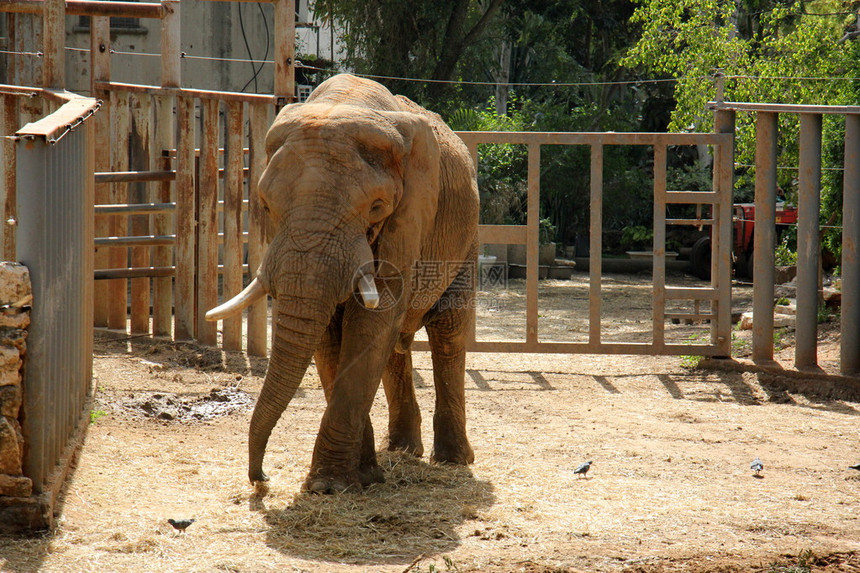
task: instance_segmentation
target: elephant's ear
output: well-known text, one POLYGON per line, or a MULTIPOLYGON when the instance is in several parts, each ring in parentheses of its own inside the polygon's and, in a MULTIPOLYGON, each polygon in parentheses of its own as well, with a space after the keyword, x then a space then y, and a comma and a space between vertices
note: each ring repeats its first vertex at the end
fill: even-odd
POLYGON ((414 262, 420 257, 421 249, 434 225, 440 193, 440 173, 441 153, 432 124, 426 117, 415 113, 403 112, 386 112, 386 116, 393 121, 404 142, 401 164, 403 181, 403 193, 393 212, 385 222, 378 240, 377 259, 389 262, 408 275, 414 262))

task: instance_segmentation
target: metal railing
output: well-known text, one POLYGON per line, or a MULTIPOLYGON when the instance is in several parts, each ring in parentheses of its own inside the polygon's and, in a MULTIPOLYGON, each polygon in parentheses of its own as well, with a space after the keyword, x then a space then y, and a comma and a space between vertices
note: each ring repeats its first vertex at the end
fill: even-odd
POLYGON ((780 114, 796 114, 800 116, 799 138, 797 303, 795 365, 800 370, 816 370, 818 366, 817 338, 818 332, 820 245, 820 214, 822 159, 822 117, 826 114, 844 115, 845 119, 843 198, 841 333, 840 372, 845 375, 860 375, 860 275, 860 259, 857 254, 860 243, 860 106, 832 106, 720 102, 711 104, 715 112, 726 116, 727 131, 734 133, 734 112, 751 112, 756 114, 755 194, 756 220, 754 236, 753 360, 766 363, 774 359, 774 342, 773 338, 775 221, 777 188, 778 118, 780 114))

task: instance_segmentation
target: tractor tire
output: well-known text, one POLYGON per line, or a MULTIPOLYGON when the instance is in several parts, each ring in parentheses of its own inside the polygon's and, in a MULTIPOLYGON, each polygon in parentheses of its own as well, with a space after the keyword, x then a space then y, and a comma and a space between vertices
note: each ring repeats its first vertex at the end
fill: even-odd
POLYGON ((735 273, 737 277, 743 278, 751 280, 754 278, 754 274, 753 267, 754 269, 753 252, 751 252, 738 254, 735 266, 735 273))
POLYGON ((709 280, 711 277, 711 238, 706 236, 698 239, 691 248, 690 257, 690 270, 693 275, 703 280, 709 280))

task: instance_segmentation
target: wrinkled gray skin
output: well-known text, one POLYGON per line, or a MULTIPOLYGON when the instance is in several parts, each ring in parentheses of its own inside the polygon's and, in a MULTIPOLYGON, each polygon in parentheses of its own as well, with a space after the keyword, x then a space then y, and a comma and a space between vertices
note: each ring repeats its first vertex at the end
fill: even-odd
POLYGON ((273 299, 273 346, 266 378, 251 420, 249 435, 249 478, 254 482, 268 480, 261 467, 269 435, 296 391, 313 357, 317 366, 327 401, 304 489, 314 492, 335 492, 384 480, 377 462, 369 411, 381 379, 389 405, 388 447, 422 456, 421 420, 413 386, 410 347, 414 333, 425 326, 430 341, 436 390, 432 461, 459 464, 472 463, 474 454, 466 436, 464 389, 466 332, 473 315, 474 273, 478 245, 477 230, 479 208, 474 165, 465 146, 440 118, 401 96, 394 96, 379 83, 341 74, 319 85, 307 102, 284 107, 265 138, 269 163, 260 180, 259 193, 269 217, 270 244, 256 278, 273 299), (358 292, 358 267, 375 272, 374 283, 381 298, 378 308, 369 309, 358 292))

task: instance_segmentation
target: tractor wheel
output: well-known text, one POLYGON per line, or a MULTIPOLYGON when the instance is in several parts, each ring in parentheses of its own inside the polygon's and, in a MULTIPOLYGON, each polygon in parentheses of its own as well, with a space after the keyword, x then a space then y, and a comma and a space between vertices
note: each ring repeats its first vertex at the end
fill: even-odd
POLYGON ((690 268, 693 275, 703 280, 709 280, 711 275, 711 238, 706 236, 698 239, 691 249, 690 258, 690 268))
POLYGON ((753 270, 754 266, 753 257, 753 252, 751 251, 747 253, 739 253, 737 256, 737 261, 735 266, 736 270, 736 276, 752 280, 753 278, 753 270))

